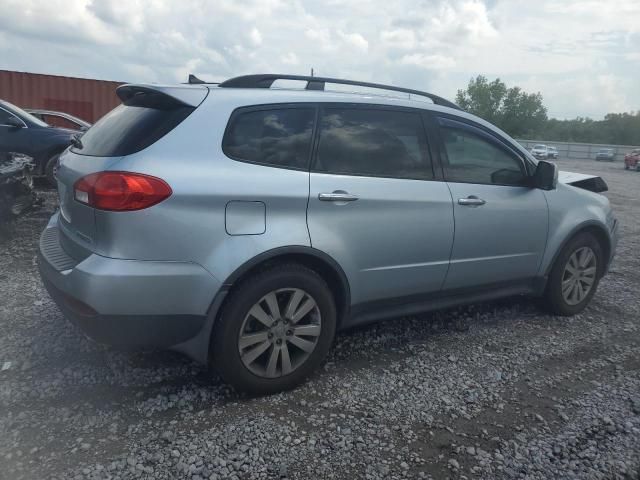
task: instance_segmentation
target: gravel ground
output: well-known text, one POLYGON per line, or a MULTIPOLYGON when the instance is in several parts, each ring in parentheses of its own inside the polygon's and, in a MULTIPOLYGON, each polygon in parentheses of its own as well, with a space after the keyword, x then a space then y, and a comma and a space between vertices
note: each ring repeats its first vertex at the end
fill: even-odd
POLYGON ((324 368, 306 384, 291 392, 264 398, 239 397, 201 367, 172 352, 123 353, 89 342, 67 322, 46 294, 36 270, 37 239, 54 207, 55 194, 46 191, 46 207, 25 217, 0 235, 0 479, 31 479, 188 478, 192 479, 253 478, 535 478, 640 478, 640 301, 636 290, 640 276, 640 174, 624 171, 620 164, 559 161, 562 169, 600 174, 608 181, 623 235, 611 273, 603 281, 591 305, 583 314, 568 319, 545 315, 532 300, 518 298, 390 321, 340 334, 324 368))

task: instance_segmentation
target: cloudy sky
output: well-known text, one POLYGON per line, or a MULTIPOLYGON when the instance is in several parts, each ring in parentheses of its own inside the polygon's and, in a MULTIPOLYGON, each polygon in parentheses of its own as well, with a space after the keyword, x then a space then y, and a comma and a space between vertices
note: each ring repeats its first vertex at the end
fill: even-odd
POLYGON ((551 117, 568 118, 579 116, 601 117, 608 112, 640 110, 640 0, 396 0, 309 0, 0 0, 0 69, 16 70, 134 82, 184 82, 190 72, 212 81, 241 74, 279 72, 307 74, 312 66, 318 75, 358 79, 424 89, 450 98, 474 76, 481 74, 542 93, 551 117))

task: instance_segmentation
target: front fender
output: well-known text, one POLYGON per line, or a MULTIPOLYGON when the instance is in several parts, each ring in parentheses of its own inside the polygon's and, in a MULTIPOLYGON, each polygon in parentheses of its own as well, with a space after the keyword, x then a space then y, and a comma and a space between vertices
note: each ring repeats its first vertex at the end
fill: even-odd
POLYGON ((559 183, 557 189, 544 192, 549 208, 549 234, 545 251, 539 270, 538 275, 544 277, 548 275, 557 257, 565 244, 579 232, 588 228, 596 228, 607 241, 607 250, 611 252, 613 241, 611 232, 608 227, 608 217, 611 211, 608 199, 604 196, 575 187, 559 183))

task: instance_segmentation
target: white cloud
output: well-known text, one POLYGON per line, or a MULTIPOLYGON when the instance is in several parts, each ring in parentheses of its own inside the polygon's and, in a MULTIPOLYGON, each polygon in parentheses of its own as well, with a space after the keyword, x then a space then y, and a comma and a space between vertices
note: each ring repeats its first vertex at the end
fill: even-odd
POLYGON ((297 65, 300 63, 297 55, 293 52, 288 52, 288 53, 282 56, 281 59, 282 63, 286 65, 297 65))
POLYGON ((253 46, 259 46, 261 45, 263 41, 262 36, 260 32, 257 28, 254 27, 250 32, 249 35, 249 39, 253 46))
POLYGON ((416 34, 413 30, 405 28, 398 28, 400 29, 386 30, 382 31, 381 36, 382 41, 388 46, 403 49, 411 49, 417 46, 416 34))
POLYGON ((50 0, 0 0, 0 68, 137 82, 183 82, 189 72, 214 81, 245 73, 266 72, 308 73, 310 66, 320 75, 351 78, 424 89, 450 97, 472 77, 480 74, 542 93, 549 110, 561 116, 602 115, 613 110, 640 110, 640 92, 636 80, 640 65, 640 1, 636 0, 536 0, 434 0, 418 4, 415 0, 383 1, 356 0, 345 2, 338 0, 218 0, 214 3, 200 0, 50 0))
POLYGON ((346 33, 342 31, 337 31, 338 35, 344 42, 360 51, 366 52, 369 47, 369 43, 361 34, 357 33, 346 33))
POLYGON ((400 59, 400 63, 406 65, 414 65, 422 68, 434 70, 435 69, 450 69, 455 66, 456 63, 454 59, 441 55, 430 55, 417 53, 405 55, 400 59))

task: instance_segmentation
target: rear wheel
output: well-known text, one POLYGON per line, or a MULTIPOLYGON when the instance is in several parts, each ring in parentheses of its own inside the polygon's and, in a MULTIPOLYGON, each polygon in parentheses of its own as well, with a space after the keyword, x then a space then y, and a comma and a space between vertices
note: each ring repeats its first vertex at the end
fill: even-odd
POLYGON ((55 187, 56 185, 56 180, 55 176, 57 171, 59 159, 59 153, 50 158, 47 162, 45 166, 45 174, 49 185, 55 187))
POLYGON ((303 266, 293 264, 280 266, 259 273, 244 281, 234 289, 224 307, 221 315, 215 325, 212 340, 212 363, 223 379, 239 390, 257 394, 268 394, 293 388, 300 383, 320 365, 332 343, 336 326, 336 312, 333 298, 327 285, 317 273, 303 266))
POLYGON ((556 260, 549 277, 545 294, 545 299, 550 310, 555 314, 569 316, 577 314, 585 308, 595 293, 597 288, 603 267, 603 259, 602 248, 595 236, 589 233, 581 233, 575 237, 565 246, 556 260))

